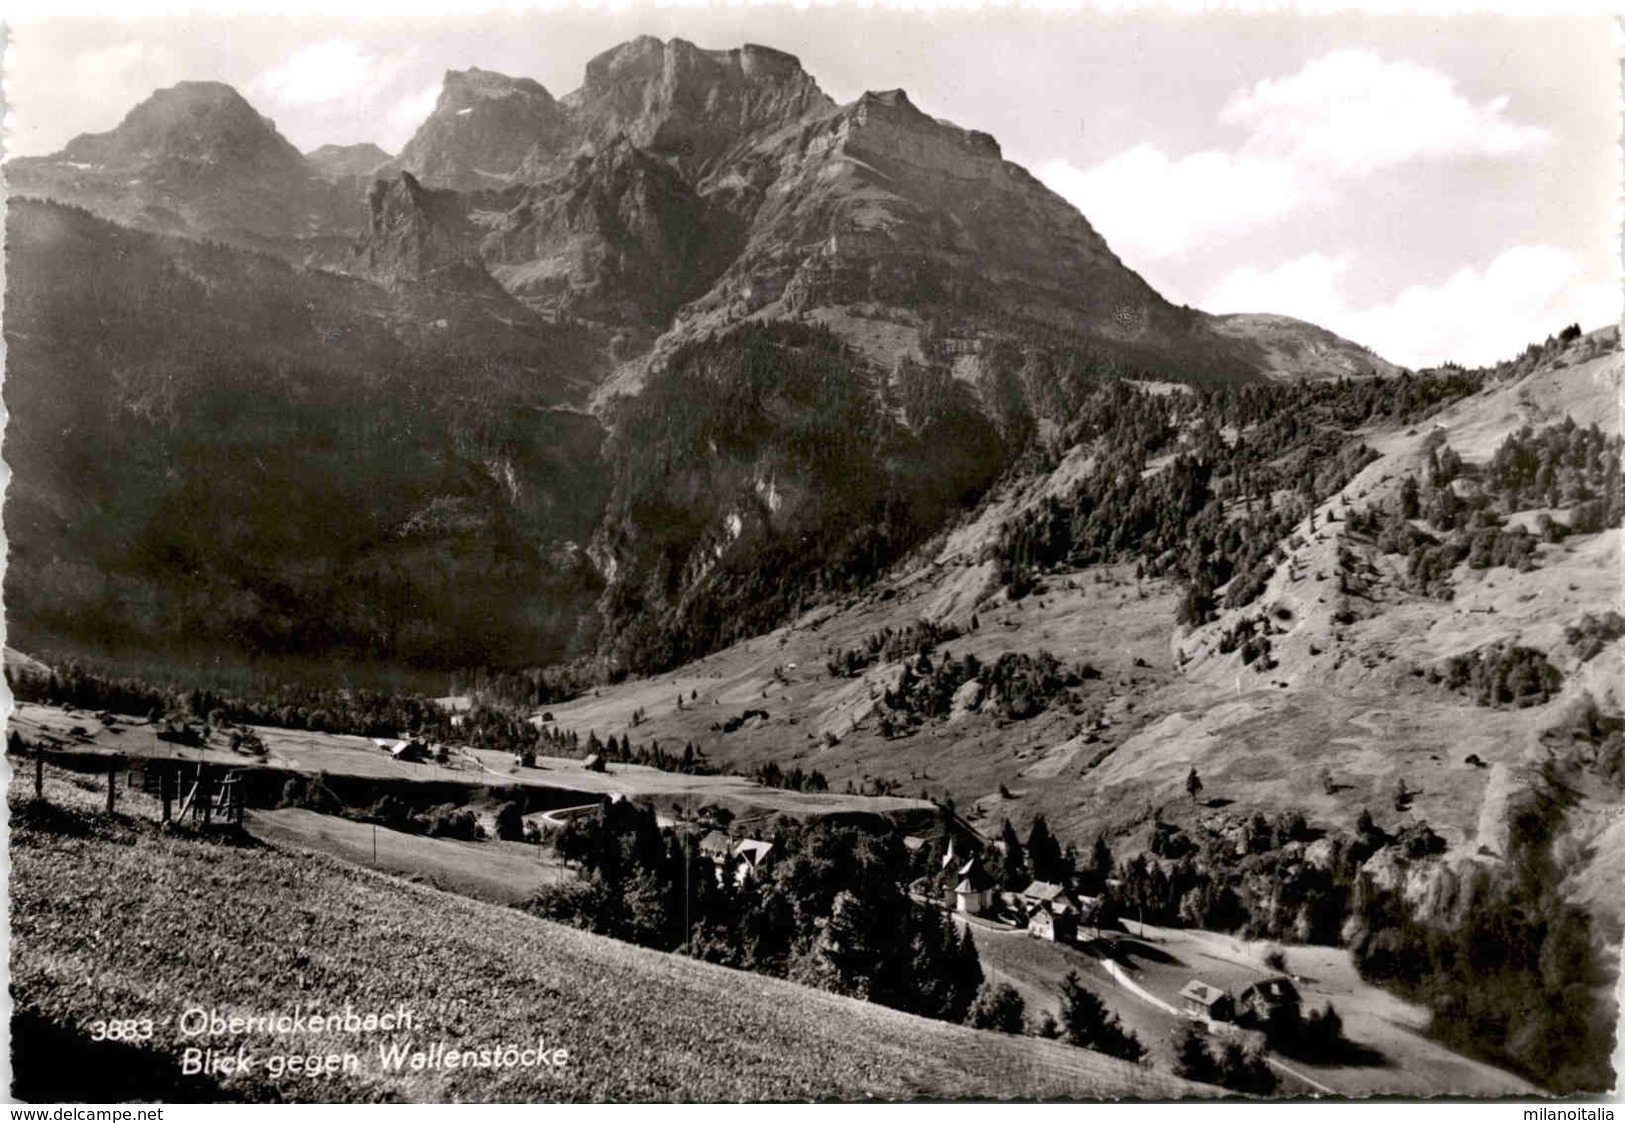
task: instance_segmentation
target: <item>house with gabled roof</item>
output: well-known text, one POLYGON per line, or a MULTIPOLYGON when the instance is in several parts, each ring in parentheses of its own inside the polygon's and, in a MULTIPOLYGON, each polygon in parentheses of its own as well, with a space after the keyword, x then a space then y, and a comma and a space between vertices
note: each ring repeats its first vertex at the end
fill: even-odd
POLYGON ((425 760, 429 755, 428 747, 421 741, 416 739, 405 739, 393 743, 388 750, 394 760, 406 762, 417 762, 425 760))
POLYGON ((1027 917, 1027 929, 1030 936, 1055 942, 1070 943, 1077 939, 1078 924, 1076 912, 1063 906, 1058 907, 1042 904, 1032 908, 1027 917))
POLYGON ((729 835, 719 830, 711 830, 701 837, 698 844, 699 851, 721 866, 731 860, 733 852, 733 842, 729 835))
POLYGON ((1200 980, 1191 979, 1178 995, 1181 1010, 1188 1016, 1208 1021, 1230 1021, 1234 1014, 1234 1003, 1228 992, 1200 980))
POLYGON ((1029 909, 1040 906, 1060 904, 1075 909, 1076 903, 1068 889, 1061 884, 1034 879, 1022 892, 1023 901, 1029 909))
POLYGON ((733 855, 736 882, 743 883, 747 876, 759 877, 776 856, 773 843, 754 839, 742 839, 734 846, 733 855))
POLYGON ((1284 976, 1276 976, 1253 984, 1243 990, 1237 1001, 1238 1012, 1266 1025, 1279 1018, 1294 1019, 1299 1012, 1301 999, 1292 981, 1284 976))

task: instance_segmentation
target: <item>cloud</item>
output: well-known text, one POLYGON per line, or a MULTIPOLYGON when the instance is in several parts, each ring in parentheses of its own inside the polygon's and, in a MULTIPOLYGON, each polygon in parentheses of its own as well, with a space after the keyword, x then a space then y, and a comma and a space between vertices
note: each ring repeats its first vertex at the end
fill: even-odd
POLYGON ((1366 50, 1339 50, 1317 57, 1287 76, 1265 79, 1227 99, 1215 122, 1245 131, 1234 148, 1208 148, 1178 157, 1144 143, 1085 169, 1057 159, 1038 166, 1037 177, 1085 213, 1118 252, 1132 260, 1171 258, 1216 237, 1263 227, 1308 204, 1335 206, 1345 181, 1418 159, 1506 158, 1536 151, 1552 140, 1546 130, 1509 119, 1506 97, 1475 103, 1461 94, 1449 77, 1413 62, 1386 60, 1366 50))
POLYGON ((384 121, 384 133, 378 142, 390 151, 398 151, 434 109, 442 89, 441 83, 436 82, 399 101, 386 115, 384 121))
POLYGON ((286 106, 331 106, 338 109, 340 104, 365 102, 389 84, 406 64, 404 59, 374 55, 352 40, 333 39, 303 48, 280 65, 254 78, 253 89, 268 99, 286 106))
POLYGON ((121 90, 150 65, 156 52, 141 42, 133 40, 122 44, 88 50, 74 58, 69 65, 72 80, 77 83, 89 83, 98 86, 121 90))
POLYGON ((1230 272, 1208 292, 1201 306, 1210 312, 1273 312, 1305 319, 1367 346, 1388 359, 1415 368, 1452 360, 1469 365, 1487 365, 1516 355, 1527 345, 1575 321, 1587 330, 1620 320, 1619 287, 1581 281, 1581 264, 1574 255, 1550 245, 1531 245, 1506 248, 1481 270, 1468 267, 1457 270, 1439 284, 1409 286, 1388 301, 1360 308, 1352 307, 1339 289, 1354 263, 1353 255, 1308 254, 1267 270, 1245 267, 1230 272))
POLYGON ((1475 103, 1458 91, 1450 77, 1414 62, 1385 60, 1371 51, 1348 49, 1317 57, 1291 76, 1261 80, 1248 91, 1233 96, 1220 110, 1219 121, 1251 130, 1242 152, 1326 168, 1337 174, 1362 174, 1422 158, 1500 158, 1534 152, 1552 140, 1547 130, 1509 119, 1506 96, 1475 103))
POLYGON ((1086 215, 1118 253, 1130 257, 1166 258, 1219 233, 1247 228, 1278 218, 1309 200, 1316 192, 1311 183, 1287 162, 1206 150, 1175 159, 1152 144, 1142 144, 1085 170, 1063 160, 1051 160, 1035 169, 1039 179, 1086 215))

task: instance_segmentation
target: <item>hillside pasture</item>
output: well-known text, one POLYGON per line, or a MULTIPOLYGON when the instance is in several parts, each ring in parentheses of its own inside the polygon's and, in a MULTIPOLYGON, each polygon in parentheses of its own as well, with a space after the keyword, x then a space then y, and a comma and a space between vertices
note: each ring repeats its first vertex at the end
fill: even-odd
POLYGON ((101 814, 96 783, 51 769, 43 809, 20 782, 12 786, 12 984, 19 1029, 15 1095, 27 1101, 77 1100, 93 1088, 97 1099, 408 1101, 747 1100, 969 1098, 1171 1098, 1205 1091, 1159 1072, 1051 1042, 1000 1035, 927 1020, 777 980, 634 947, 282 845, 246 845, 159 831, 151 802, 135 792, 117 817, 101 814), (403 1038, 467 1048, 543 1042, 569 1051, 563 1068, 381 1070, 375 1055, 380 1036, 321 1033, 232 1039, 259 1054, 355 1051, 360 1071, 333 1075, 245 1073, 207 1080, 180 1077, 178 1015, 192 1006, 238 1014, 290 1010, 298 1004, 327 1011, 412 1009, 419 1025, 403 1038), (141 1045, 96 1046, 88 1038, 90 1021, 114 1015, 154 1020, 155 1036, 141 1045), (101 1076, 92 1086, 83 1077, 92 1064, 101 1076))

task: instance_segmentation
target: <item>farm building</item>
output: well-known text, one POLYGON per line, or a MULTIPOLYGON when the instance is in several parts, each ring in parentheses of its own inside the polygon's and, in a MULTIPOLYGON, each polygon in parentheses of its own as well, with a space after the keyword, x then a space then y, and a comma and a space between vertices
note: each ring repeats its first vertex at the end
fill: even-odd
POLYGON ((1022 891, 1022 898, 1029 910, 1044 905, 1052 905, 1059 901, 1075 908, 1076 904, 1069 890, 1060 884, 1038 880, 1034 880, 1022 891))
POLYGON ((1188 1016, 1209 1021, 1230 1021, 1234 1013, 1234 1003, 1227 992, 1204 982, 1193 979, 1179 992, 1180 1008, 1188 1016))
POLYGON ((395 760, 409 762, 419 762, 427 759, 429 755, 428 747, 421 741, 416 739, 395 741, 388 750, 395 760))
POLYGON ((1071 942, 1076 939, 1080 912, 1079 904, 1070 891, 1060 884, 1042 881, 1032 881, 1022 893, 1021 898, 1023 911, 1026 917, 1029 934, 1035 937, 1060 942, 1071 942))
POLYGON ((699 850, 719 865, 724 865, 731 860, 733 852, 733 843, 729 836, 721 831, 711 830, 700 839, 698 846, 699 850))
POLYGON ((994 884, 992 879, 983 868, 979 858, 973 857, 958 870, 959 878, 954 890, 957 911, 967 914, 981 914, 988 911, 992 901, 994 884))
POLYGON ((1261 1023, 1268 1023, 1279 1018, 1294 1019, 1298 1015, 1301 999, 1290 979, 1278 976, 1251 985, 1242 992, 1237 1003, 1238 1015, 1245 1015, 1261 1023))
POLYGON ((1056 942, 1068 943, 1076 941, 1078 926, 1078 913, 1063 901, 1055 904, 1045 904, 1034 907, 1028 914, 1028 931, 1031 936, 1056 942))

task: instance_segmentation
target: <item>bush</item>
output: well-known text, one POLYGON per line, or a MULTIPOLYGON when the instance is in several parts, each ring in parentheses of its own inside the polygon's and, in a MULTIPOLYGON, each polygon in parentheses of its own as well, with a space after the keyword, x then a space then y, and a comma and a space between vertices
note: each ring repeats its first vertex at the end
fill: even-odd
POLYGON ((1025 1029, 1025 1004, 1019 993, 1007 983, 992 984, 984 983, 966 1018, 967 1024, 975 1028, 993 1030, 1009 1034, 1022 1034, 1025 1029))
POLYGON ((1200 1083, 1217 1084, 1219 1076, 1218 1066, 1209 1051, 1203 1035, 1194 1023, 1187 1023, 1177 1032, 1175 1050, 1175 1073, 1185 1079, 1200 1083))
POLYGON ((1565 640, 1574 648, 1581 662, 1587 662, 1601 652, 1604 647, 1625 635, 1625 617, 1616 611, 1611 610, 1599 616, 1587 612, 1576 625, 1565 628, 1565 640))
POLYGON ((503 805, 496 815, 495 822, 496 833, 499 839, 511 841, 524 840, 526 823, 523 817, 523 806, 517 801, 509 801, 503 805))
POLYGON ((471 841, 479 839, 483 833, 473 812, 468 809, 451 804, 443 804, 429 811, 427 834, 431 837, 443 837, 471 841))
POLYGON ((1562 690, 1563 675, 1538 649, 1498 642, 1447 660, 1442 676, 1435 670, 1433 681, 1443 681, 1450 689, 1472 694, 1480 705, 1491 707, 1515 706, 1519 708, 1544 704, 1562 690))

